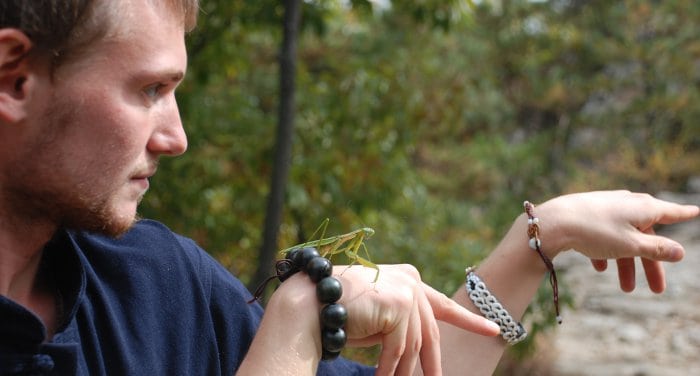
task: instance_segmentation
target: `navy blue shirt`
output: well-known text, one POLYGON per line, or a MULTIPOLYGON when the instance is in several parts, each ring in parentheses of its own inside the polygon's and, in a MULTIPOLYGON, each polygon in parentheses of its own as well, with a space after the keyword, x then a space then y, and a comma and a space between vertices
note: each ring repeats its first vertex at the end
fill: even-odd
MULTIPOLYGON (((81 232, 59 231, 45 249, 39 275, 58 289, 62 319, 52 340, 45 343, 45 327, 34 314, 0 295, 0 375, 233 375, 245 355, 264 312, 258 304, 247 304, 251 294, 240 282, 191 240, 175 234, 158 222, 143 220, 125 235, 117 239, 81 232)), ((341 358, 331 362, 321 362, 318 375, 374 375, 374 369, 341 358)))

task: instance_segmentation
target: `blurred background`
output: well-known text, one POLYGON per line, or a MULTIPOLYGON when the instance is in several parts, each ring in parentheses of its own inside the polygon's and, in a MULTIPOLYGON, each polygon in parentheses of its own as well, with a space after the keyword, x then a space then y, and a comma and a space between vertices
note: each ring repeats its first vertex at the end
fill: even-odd
MULTIPOLYGON (((327 234, 338 234, 368 225, 377 232, 367 243, 372 261, 379 263, 415 263, 428 283, 449 294, 462 286, 464 268, 484 257, 521 212, 523 199, 537 203, 559 194, 575 191, 620 188, 650 192, 687 192, 693 177, 700 176, 700 2, 692 0, 537 0, 416 0, 412 1, 322 0, 203 0, 198 28, 188 36, 189 71, 177 95, 190 145, 184 157, 164 160, 142 205, 141 216, 159 219, 174 230, 194 239, 248 285, 254 287, 263 275, 269 275, 278 250, 309 239, 324 218, 330 218, 327 234)), ((526 319, 532 336, 504 360, 504 370, 536 353, 538 334, 552 329, 551 291, 543 286, 526 319)), ((349 353, 361 361, 372 362, 371 352, 349 353)), ((572 304, 568 286, 562 286, 564 303, 572 304)))

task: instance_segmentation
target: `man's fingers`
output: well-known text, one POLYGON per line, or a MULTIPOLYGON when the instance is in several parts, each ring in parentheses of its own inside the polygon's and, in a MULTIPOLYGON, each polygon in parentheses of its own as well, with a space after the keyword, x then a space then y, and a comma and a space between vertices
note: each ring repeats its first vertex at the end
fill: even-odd
POLYGON ((422 347, 420 351, 420 357, 422 370, 424 375, 433 375, 442 376, 441 361, 440 334, 439 329, 429 302, 426 296, 422 295, 419 307, 421 315, 421 323, 422 347))
POLYGON ((407 321, 404 321, 400 327, 397 327, 389 333, 384 336, 382 343, 382 348, 378 362, 378 366, 376 370, 376 375, 381 376, 387 375, 387 376, 396 374, 396 370, 404 352, 406 343, 406 333, 407 321))
POLYGON ((488 336, 494 336, 500 334, 500 327, 495 323, 466 309, 445 295, 435 290, 427 284, 424 284, 426 295, 435 315, 436 319, 475 333, 488 336))
POLYGON ((608 263, 607 260, 603 259, 590 259, 591 263, 596 271, 601 272, 607 270, 608 263))
POLYGON ((421 314, 418 301, 414 300, 414 303, 407 327, 406 337, 406 341, 403 354, 402 354, 396 369, 396 375, 412 375, 415 369, 419 356, 422 345, 421 330, 422 332, 421 323, 421 314))
POLYGON ((658 223, 663 224, 672 224, 688 220, 694 218, 700 214, 700 207, 693 205, 682 205, 676 204, 671 202, 664 201, 662 202, 669 207, 662 207, 661 209, 662 211, 658 219, 658 223))
POLYGON ((634 258, 621 258, 617 260, 619 284, 620 282, 620 288, 625 292, 630 292, 634 290, 635 286, 635 271, 634 258))
POLYGON ((657 261, 676 262, 681 260, 684 256, 685 252, 683 247, 677 242, 667 238, 653 234, 641 234, 642 237, 640 241, 639 250, 639 256, 657 261))
POLYGON ((644 258, 641 259, 645 274, 650 290, 655 293, 662 293, 665 289, 666 285, 665 276, 665 271, 663 266, 661 262, 644 258))

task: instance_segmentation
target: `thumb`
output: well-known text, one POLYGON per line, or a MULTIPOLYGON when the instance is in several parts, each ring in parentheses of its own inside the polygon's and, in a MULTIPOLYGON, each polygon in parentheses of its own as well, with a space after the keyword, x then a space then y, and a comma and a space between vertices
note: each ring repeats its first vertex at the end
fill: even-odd
POLYGON ((665 237, 652 234, 642 234, 642 238, 639 247, 639 256, 658 261, 675 262, 679 261, 684 257, 685 251, 683 247, 677 242, 665 237))

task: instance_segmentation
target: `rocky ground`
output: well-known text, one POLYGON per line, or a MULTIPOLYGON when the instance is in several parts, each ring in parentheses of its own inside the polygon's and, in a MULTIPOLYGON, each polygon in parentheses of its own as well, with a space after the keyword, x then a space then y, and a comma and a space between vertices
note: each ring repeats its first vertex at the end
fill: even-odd
MULTIPOLYGON (((543 338, 534 362, 540 365, 528 374, 578 376, 588 375, 651 376, 700 375, 700 220, 664 227, 658 231, 677 240, 686 248, 686 257, 682 262, 667 265, 667 291, 659 295, 650 292, 642 272, 637 273, 637 289, 628 295, 619 290, 614 263, 605 273, 596 273, 586 259, 573 253, 563 255, 556 260, 556 265, 574 297, 576 309, 563 311, 564 324, 543 338)), ((700 193, 681 195, 667 193, 658 195, 673 201, 700 205, 700 193)))

